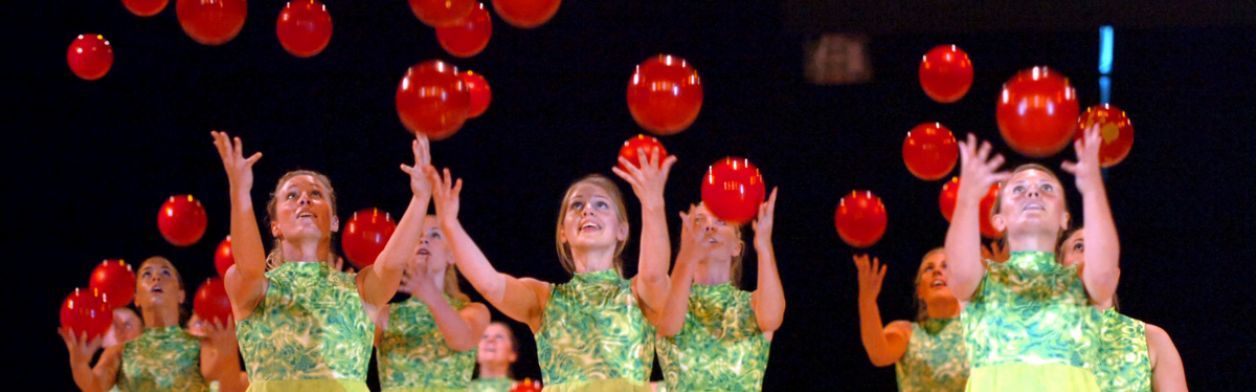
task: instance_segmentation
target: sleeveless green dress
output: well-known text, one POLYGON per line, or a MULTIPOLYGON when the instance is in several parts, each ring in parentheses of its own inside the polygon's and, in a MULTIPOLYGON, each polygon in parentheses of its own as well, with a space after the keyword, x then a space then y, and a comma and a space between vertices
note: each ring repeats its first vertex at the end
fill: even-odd
POLYGON ((596 272, 577 274, 567 283, 554 285, 551 290, 551 296, 544 310, 541 327, 535 333, 538 349, 538 361, 542 371, 545 391, 649 391, 648 381, 653 364, 655 330, 646 320, 630 287, 630 281, 621 277, 614 269, 596 272))
POLYGON ((967 391, 1099 391, 1093 371, 1099 357, 1100 313, 1091 306, 1076 267, 1065 267, 1057 263, 1052 252, 1012 252, 1006 263, 988 261, 985 275, 961 317, 964 325, 971 369, 967 391))
POLYGON ((681 332, 671 338, 658 336, 657 343, 660 366, 663 371, 667 391, 761 391, 771 344, 760 329, 751 304, 752 293, 736 288, 730 283, 716 285, 692 285, 688 309, 681 332))
MULTIPOLYGON (((382 390, 393 392, 444 391, 466 391, 474 370, 476 354, 475 349, 459 352, 453 350, 448 347, 428 307, 417 298, 412 297, 402 302, 390 304, 387 328, 382 332, 377 355, 382 390)), ((466 301, 445 295, 444 299, 454 308, 459 310, 468 305, 466 301)))
POLYGON ((269 285, 263 298, 250 316, 238 322, 237 336, 250 379, 249 391, 368 391, 365 381, 374 335, 374 326, 366 314, 353 275, 334 270, 323 262, 287 262, 265 274, 269 285))
POLYGON ((116 385, 118 390, 126 392, 153 391, 208 391, 208 386, 200 371, 200 341, 178 326, 145 329, 141 335, 133 340, 125 343, 121 357, 122 363, 116 385))
POLYGON ((927 319, 921 322, 912 322, 912 332, 907 349, 896 365, 896 373, 899 390, 904 392, 931 391, 963 391, 966 385, 969 373, 969 368, 963 324, 956 317, 942 319, 927 319))
POLYGON ((1101 358, 1095 370, 1095 374, 1103 391, 1151 391, 1152 372, 1149 352, 1147 344, 1145 323, 1121 314, 1112 308, 1102 312, 1103 322, 1100 353, 1101 358))
POLYGON ((502 376, 497 378, 478 378, 471 381, 468 390, 471 392, 509 392, 514 385, 516 381, 502 376))

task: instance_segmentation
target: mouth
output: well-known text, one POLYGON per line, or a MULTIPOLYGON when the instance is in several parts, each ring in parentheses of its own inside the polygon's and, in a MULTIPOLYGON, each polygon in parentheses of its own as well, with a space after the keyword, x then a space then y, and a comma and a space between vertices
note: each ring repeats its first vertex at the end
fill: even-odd
POLYGON ((297 215, 296 216, 297 219, 313 219, 317 216, 315 214, 307 210, 303 210, 305 211, 298 211, 297 215))
POLYGON ((1031 202, 1025 204, 1022 208, 1022 212, 1036 211, 1045 212, 1045 207, 1043 204, 1035 202, 1031 202))
POLYGON ((930 283, 930 287, 936 288, 939 287, 946 287, 946 282, 940 279, 935 279, 930 283))
POLYGON ((580 226, 579 230, 581 233, 590 232, 595 232, 599 231, 603 228, 596 223, 592 222, 585 222, 580 226))
POLYGON ((157 294, 164 293, 164 289, 160 286, 155 286, 150 289, 151 294, 152 293, 157 294))
POLYGON ((429 250, 425 248, 420 248, 416 253, 421 256, 430 256, 430 254, 431 254, 429 250))

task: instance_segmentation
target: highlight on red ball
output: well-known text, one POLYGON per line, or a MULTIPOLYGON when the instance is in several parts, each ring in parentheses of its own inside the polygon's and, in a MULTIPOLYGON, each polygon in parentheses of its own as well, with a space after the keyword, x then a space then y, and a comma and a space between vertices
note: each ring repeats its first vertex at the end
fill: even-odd
POLYGON ((1064 75, 1044 66, 1037 66, 1019 72, 1004 84, 996 107, 997 124, 1004 141, 1014 150, 1028 157, 1041 158, 1056 154, 1067 146, 1075 132, 1079 110, 1076 92, 1064 75))
POLYGON ((436 28, 436 34, 439 45, 448 53, 459 58, 467 58, 477 55, 487 47, 492 34, 492 20, 483 3, 477 3, 476 7, 460 23, 450 26, 436 28))
POLYGON ((91 289, 85 290, 77 288, 68 295, 61 306, 59 316, 61 327, 66 329, 78 339, 82 339, 86 336, 86 342, 90 342, 103 335, 112 325, 112 308, 107 305, 99 292, 91 289))
POLYGON ((198 318, 207 322, 211 322, 216 321, 225 324, 232 314, 231 304, 224 285, 223 279, 215 277, 210 277, 200 285, 195 295, 193 303, 193 311, 198 318))
POLYGON ((952 103, 961 99, 970 89, 973 79, 973 66, 968 54, 957 46, 948 44, 936 46, 923 56, 918 72, 920 82, 925 94, 935 101, 942 103, 952 103))
POLYGON ((493 6, 496 13, 506 23, 518 28, 527 29, 535 28, 544 24, 554 17, 561 4, 561 0, 492 0, 493 6))
MULTIPOLYGON (((618 156, 623 158, 629 162, 633 167, 639 167, 640 157, 637 151, 642 150, 646 153, 644 157, 648 162, 656 148, 658 152, 658 162, 663 162, 668 156, 668 152, 657 138, 642 134, 638 134, 624 142, 619 152, 618 156)), ((621 162, 616 165, 622 170, 627 170, 627 167, 621 162)))
POLYGON ((955 208, 957 200, 959 183, 959 177, 955 176, 945 183, 941 189, 938 202, 941 214, 947 222, 951 221, 953 212, 955 208))
POLYGON ((89 279, 89 288, 101 294, 103 300, 110 309, 128 305, 133 299, 136 289, 136 276, 130 265, 121 259, 108 259, 101 262, 92 272, 89 279))
POLYGON ((476 118, 482 115, 487 110, 491 103, 492 97, 491 88, 485 77, 482 74, 469 70, 458 73, 460 76, 469 94, 469 105, 467 117, 469 119, 476 118))
POLYGON ((332 18, 325 5, 317 0, 290 0, 280 12, 276 26, 276 33, 283 48, 292 55, 303 58, 312 57, 322 52, 330 42, 333 30, 332 18))
POLYGON ((746 158, 734 157, 727 157, 710 165, 701 185, 701 197, 704 204, 716 217, 727 222, 738 224, 744 224, 756 218, 760 206, 765 198, 766 186, 758 168, 746 158))
POLYGON ((902 147, 903 160, 907 168, 915 177, 925 180, 935 180, 943 178, 954 168, 958 159, 958 146, 955 138, 950 130, 938 122, 919 124, 908 132, 902 147))
POLYGON ((176 7, 176 15, 181 27, 188 36, 200 44, 214 46, 224 44, 238 35, 244 25, 247 15, 247 0, 177 0, 176 7))
POLYGON ((864 190, 855 190, 840 199, 835 212, 834 221, 839 237, 850 246, 858 248, 865 248, 873 245, 881 239, 886 229, 887 223, 887 214, 886 209, 881 199, 870 191, 864 190))
POLYGON ((429 60, 409 67, 400 82, 395 95, 396 107, 401 122, 410 131, 424 134, 433 140, 443 140, 455 134, 463 125, 470 111, 470 94, 455 67, 440 60, 429 60))
POLYGON ((431 28, 451 27, 456 26, 470 15, 476 4, 476 0, 409 0, 410 7, 415 16, 423 23, 431 28))
POLYGON ((688 128, 696 119, 702 106, 703 98, 702 84, 695 68, 682 58, 666 54, 661 54, 644 61, 638 65, 630 79, 627 91, 627 101, 632 117, 642 128, 659 135, 668 135, 680 132, 688 128))
POLYGON ((123 4, 128 11, 137 16, 143 17, 147 17, 155 15, 161 12, 168 5, 168 0, 122 0, 123 4))
POLYGON ((157 217, 159 231, 166 240, 173 245, 182 247, 194 244, 203 236, 207 225, 207 216, 204 208, 199 201, 191 195, 176 195, 168 198, 159 210, 157 217))
POLYGON ((106 75, 111 68, 114 57, 111 45, 101 34, 86 33, 79 35, 72 41, 67 50, 67 63, 72 72, 81 79, 91 81, 97 80, 106 75))
POLYGON ((218 276, 225 278, 227 271, 235 262, 232 251, 230 236, 227 236, 217 247, 214 256, 214 263, 218 276))
POLYGON ((1084 132, 1093 126, 1098 124, 1102 143, 1100 150, 1100 156, 1101 166, 1105 168, 1113 166, 1124 160, 1131 150, 1134 139, 1134 129, 1131 121, 1125 112, 1116 106, 1104 103, 1090 107, 1079 117, 1075 140, 1083 140, 1084 132))
POLYGON ((388 213, 376 208, 367 208, 354 213, 347 222, 342 233, 342 248, 349 261, 359 270, 374 263, 395 230, 397 226, 388 213))

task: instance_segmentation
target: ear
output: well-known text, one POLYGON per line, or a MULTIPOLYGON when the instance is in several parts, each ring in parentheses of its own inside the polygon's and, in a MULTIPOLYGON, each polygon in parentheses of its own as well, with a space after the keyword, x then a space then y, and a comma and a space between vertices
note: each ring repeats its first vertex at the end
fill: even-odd
POLYGON ((620 225, 616 233, 616 238, 618 242, 623 242, 627 240, 630 228, 630 225, 626 223, 620 225))
POLYGON ((1068 229, 1071 220, 1071 216, 1068 211, 1063 211, 1060 221, 1060 230, 1062 231, 1068 229))
POLYGON ((185 303, 186 297, 185 290, 181 289, 180 289, 178 293, 178 303, 181 304, 185 303))
POLYGON ((739 239, 732 255, 734 257, 739 257, 743 254, 745 247, 745 242, 739 239))
POLYGON ((999 232, 1005 232, 1007 228, 1007 223, 1002 213, 997 214, 993 214, 990 221, 992 226, 999 232))
POLYGON ((279 230, 279 226, 278 223, 272 220, 270 223, 270 230, 272 238, 276 238, 277 239, 281 238, 281 234, 279 230))
POLYGON ((330 229, 332 233, 338 233, 340 228, 340 223, 338 217, 339 216, 333 215, 331 219, 331 227, 330 229))

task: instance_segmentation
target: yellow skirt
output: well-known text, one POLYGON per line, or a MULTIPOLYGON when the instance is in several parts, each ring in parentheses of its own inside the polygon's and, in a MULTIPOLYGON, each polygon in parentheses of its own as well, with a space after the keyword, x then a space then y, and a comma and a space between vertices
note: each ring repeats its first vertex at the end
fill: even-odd
POLYGON ((608 379, 604 380, 581 381, 554 385, 543 385, 543 391, 548 392, 582 392, 586 391, 609 392, 650 392, 651 390, 648 384, 624 379, 608 379))
POLYGON ((1006 391, 1033 392, 1100 392, 1097 381, 1092 372, 1083 368, 1068 365, 1054 364, 1031 365, 1027 364, 1002 364, 971 369, 966 388, 967 392, 1006 391))
POLYGON ((273 380, 265 381, 259 380, 253 381, 252 380, 246 392, 370 392, 365 381, 340 379, 311 379, 309 380, 273 380))

